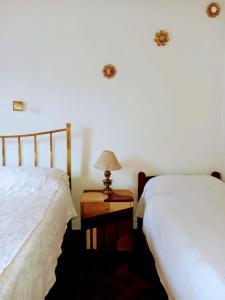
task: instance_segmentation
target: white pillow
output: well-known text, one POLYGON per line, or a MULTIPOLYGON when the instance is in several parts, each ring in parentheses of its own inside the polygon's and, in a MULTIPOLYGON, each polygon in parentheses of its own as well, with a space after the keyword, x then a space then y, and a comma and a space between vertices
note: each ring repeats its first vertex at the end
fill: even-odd
POLYGON ((212 176, 208 175, 160 175, 162 176, 157 176, 149 180, 146 184, 143 192, 138 204, 137 209, 135 215, 137 217, 143 218, 145 208, 146 204, 150 201, 157 195, 182 194, 205 194, 216 194, 221 193, 225 194, 225 184, 220 180, 212 176))

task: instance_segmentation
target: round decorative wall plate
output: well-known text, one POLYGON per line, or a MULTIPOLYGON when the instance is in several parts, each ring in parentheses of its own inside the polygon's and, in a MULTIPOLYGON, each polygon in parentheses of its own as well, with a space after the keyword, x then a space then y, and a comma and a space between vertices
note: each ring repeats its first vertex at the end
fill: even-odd
POLYGON ((158 46, 165 46, 169 41, 169 33, 165 31, 162 30, 158 32, 155 35, 155 42, 156 42, 158 46))
POLYGON ((220 11, 221 9, 219 4, 215 2, 210 3, 207 7, 207 12, 208 16, 212 18, 217 17, 220 13, 220 11))
POLYGON ((114 65, 110 64, 106 64, 108 65, 105 65, 102 71, 105 78, 106 77, 108 79, 110 79, 114 77, 115 77, 115 76, 117 72, 117 71, 114 65))

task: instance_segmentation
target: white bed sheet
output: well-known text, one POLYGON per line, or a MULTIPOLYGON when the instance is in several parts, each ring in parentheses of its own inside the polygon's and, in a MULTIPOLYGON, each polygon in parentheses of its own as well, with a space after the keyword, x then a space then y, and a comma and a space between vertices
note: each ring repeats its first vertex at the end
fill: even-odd
POLYGON ((150 249, 155 259, 156 265, 161 281, 165 288, 170 299, 181 300, 225 300, 225 294, 225 183, 210 176, 174 176, 160 176, 153 179, 147 184, 140 203, 139 212, 144 208, 143 230, 150 249))
MULTIPOLYGON (((11 257, 4 269, 0 275, 0 300, 43 300, 44 298, 55 281, 55 268, 57 264, 57 259, 61 252, 61 246, 67 223, 76 213, 71 198, 71 194, 68 185, 68 181, 66 176, 59 177, 63 174, 56 170, 57 176, 56 175, 57 187, 52 194, 44 210, 40 220, 39 220, 25 239, 19 239, 20 245, 13 257, 11 257), (21 240, 23 241, 21 245, 21 240)), ((49 173, 55 172, 52 169, 49 173)))

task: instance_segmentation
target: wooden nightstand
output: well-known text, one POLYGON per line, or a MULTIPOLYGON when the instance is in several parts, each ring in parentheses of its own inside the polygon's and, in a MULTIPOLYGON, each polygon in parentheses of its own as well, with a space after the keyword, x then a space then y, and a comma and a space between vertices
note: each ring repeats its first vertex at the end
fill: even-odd
POLYGON ((128 190, 113 190, 113 193, 109 196, 103 193, 102 190, 84 190, 81 199, 81 226, 85 248, 88 250, 108 250, 127 251, 131 251, 133 246, 133 239, 132 235, 133 227, 133 194, 128 190))

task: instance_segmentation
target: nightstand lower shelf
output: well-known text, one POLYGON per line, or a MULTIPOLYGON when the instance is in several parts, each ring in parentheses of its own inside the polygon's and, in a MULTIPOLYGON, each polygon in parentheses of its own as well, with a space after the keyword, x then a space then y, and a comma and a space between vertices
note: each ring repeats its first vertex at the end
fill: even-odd
POLYGON ((132 225, 133 209, 126 209, 126 214, 123 210, 118 214, 116 213, 106 217, 106 215, 102 215, 101 218, 90 218, 90 220, 82 222, 82 226, 83 236, 85 240, 84 242, 86 250, 95 250, 99 249, 104 250, 127 251, 131 251, 133 242, 132 231, 132 225))

